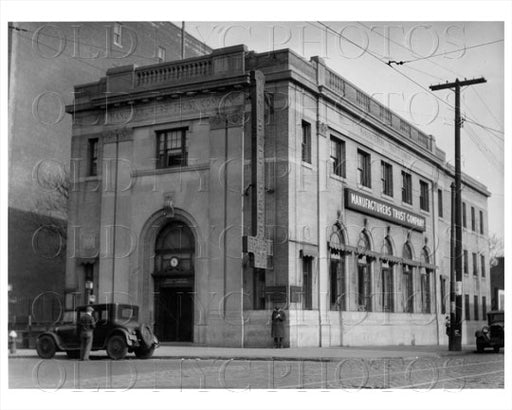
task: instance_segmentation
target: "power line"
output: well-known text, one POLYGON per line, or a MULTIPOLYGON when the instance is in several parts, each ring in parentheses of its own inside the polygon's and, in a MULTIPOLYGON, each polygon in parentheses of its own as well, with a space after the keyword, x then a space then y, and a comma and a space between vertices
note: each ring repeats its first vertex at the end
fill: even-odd
MULTIPOLYGON (((380 59, 367 49, 364 49, 356 43, 337 32, 329 26, 321 22, 317 22, 329 30, 342 38, 346 39, 350 43, 354 45, 362 50, 366 52, 371 56, 382 62, 387 65, 395 71, 415 84, 432 95, 437 99, 441 101, 446 105, 455 111, 455 107, 446 101, 440 98, 422 85, 402 72, 398 70, 394 67, 385 63, 384 61, 380 59)), ((465 120, 481 127, 486 127, 481 124, 477 123, 477 122, 470 119, 465 120)), ((489 134, 501 139, 501 138, 491 133, 489 134)), ((388 39, 388 37, 380 35, 385 38, 388 39)), ((434 62, 429 60, 427 62, 434 62)), ((367 28, 364 24, 360 23, 367 28)), ((381 33, 376 33, 379 35, 381 33)), ((479 150, 483 153, 481 149, 479 150)))
POLYGON ((442 81, 444 78, 434 75, 431 73, 426 72, 410 66, 405 66, 407 69, 415 71, 430 77, 435 78, 442 81))
POLYGON ((421 57, 411 60, 400 61, 396 63, 400 65, 401 65, 418 61, 425 60, 436 57, 444 55, 450 54, 461 51, 467 51, 465 50, 481 47, 498 43, 504 41, 504 39, 498 39, 500 40, 496 40, 485 43, 478 44, 451 51, 435 54, 428 56, 421 57))
MULTIPOLYGON (((444 100, 440 98, 436 95, 411 78, 394 67, 384 62, 388 66, 417 85, 423 89, 428 92, 437 99, 447 105, 452 109, 455 109, 451 104, 444 100)), ((414 51, 406 47, 384 35, 376 31, 372 31, 369 27, 362 23, 358 22, 361 25, 372 32, 390 41, 404 49, 414 54, 414 51)), ((470 118, 465 120, 484 129, 504 134, 504 131, 499 130, 489 127, 478 122, 470 118)), ((371 55, 373 54, 367 51, 369 50, 365 50, 356 43, 353 42, 323 23, 318 22, 336 34, 350 42, 364 51, 366 51, 371 55)), ((429 60, 427 61, 443 68, 445 68, 432 61, 429 60)), ((492 133, 489 134, 499 139, 504 140, 496 135, 492 133)), ((452 71, 451 72, 459 76, 461 75, 452 71)), ((380 58, 379 61, 383 62, 380 58)))
MULTIPOLYGON (((483 125, 470 119, 466 119, 466 121, 475 125, 486 130, 496 133, 504 134, 504 131, 500 130, 490 127, 483 125)), ((493 135, 497 138, 503 141, 505 139, 495 134, 490 134, 493 135)))
POLYGON ((489 113, 498 125, 501 125, 501 123, 495 116, 493 112, 488 105, 483 99, 477 91, 476 88, 471 88, 485 107, 489 113))

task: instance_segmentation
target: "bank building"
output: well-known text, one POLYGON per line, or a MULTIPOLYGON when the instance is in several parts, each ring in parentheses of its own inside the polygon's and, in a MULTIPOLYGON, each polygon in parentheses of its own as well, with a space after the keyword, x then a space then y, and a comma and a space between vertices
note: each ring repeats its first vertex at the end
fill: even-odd
MULTIPOLYGON (((286 347, 329 346, 447 344, 444 319, 449 310, 451 186, 455 173, 431 135, 427 135, 333 71, 318 56, 305 60, 289 49, 256 54, 242 45, 213 50, 209 55, 147 66, 112 67, 98 82, 75 86, 75 102, 66 109, 73 119, 66 285, 66 307, 91 301, 139 304, 143 321, 151 324, 161 341, 214 346, 271 347, 270 318, 274 305, 285 307, 286 347)), ((463 343, 471 342, 474 330, 481 325, 490 302, 487 215, 488 189, 468 175, 463 175, 463 343)))

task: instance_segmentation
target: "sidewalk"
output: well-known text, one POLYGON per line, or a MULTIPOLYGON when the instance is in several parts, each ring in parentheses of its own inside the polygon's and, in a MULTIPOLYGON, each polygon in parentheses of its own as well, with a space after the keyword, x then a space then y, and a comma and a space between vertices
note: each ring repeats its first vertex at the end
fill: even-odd
MULTIPOLYGON (((462 352, 449 352, 447 346, 430 345, 426 346, 375 346, 353 347, 307 347, 278 349, 266 348, 243 348, 209 347, 193 345, 164 344, 155 350, 153 358, 158 359, 214 359, 227 360, 231 359, 246 360, 290 360, 329 361, 352 358, 377 359, 386 359, 395 358, 412 359, 424 357, 434 358, 455 355, 463 355, 475 352, 475 347, 471 345, 462 346, 462 352)), ((37 357, 36 349, 18 349, 15 354, 9 354, 9 358, 33 358, 37 357)), ((106 351, 97 351, 90 354, 94 356, 98 355, 106 356, 106 351)), ((59 352, 56 357, 65 357, 65 353, 59 352)))

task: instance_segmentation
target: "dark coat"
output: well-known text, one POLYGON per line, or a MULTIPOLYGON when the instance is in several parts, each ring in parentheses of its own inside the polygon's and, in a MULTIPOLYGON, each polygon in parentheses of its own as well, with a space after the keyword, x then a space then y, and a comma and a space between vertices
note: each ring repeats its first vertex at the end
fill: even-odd
POLYGON ((271 335, 272 337, 283 338, 285 337, 285 332, 284 323, 286 319, 286 316, 283 310, 279 309, 278 311, 274 310, 272 313, 272 319, 271 317, 272 322, 271 335))
POLYGON ((95 319, 90 315, 88 314, 84 314, 80 319, 79 328, 80 334, 87 334, 92 335, 94 329, 96 325, 95 319))

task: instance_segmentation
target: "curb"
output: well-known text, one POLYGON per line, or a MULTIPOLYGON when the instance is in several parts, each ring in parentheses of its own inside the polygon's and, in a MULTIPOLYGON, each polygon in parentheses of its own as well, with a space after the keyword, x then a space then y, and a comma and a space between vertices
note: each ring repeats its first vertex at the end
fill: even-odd
MULTIPOLYGON (((439 358, 453 355, 452 354, 440 355, 442 354, 431 353, 433 354, 412 355, 404 356, 379 356, 375 357, 357 356, 330 356, 322 357, 306 356, 302 357, 296 356, 239 356, 235 355, 229 356, 212 356, 190 355, 154 355, 148 359, 138 359, 141 360, 149 360, 153 359, 162 360, 192 360, 237 361, 287 361, 291 362, 298 361, 321 362, 332 362, 344 360, 370 360, 374 361, 383 360, 414 360, 422 357, 431 358, 439 358)), ((9 359, 36 359, 45 360, 36 355, 9 355, 9 359)), ((107 355, 105 355, 92 360, 93 361, 110 360, 107 355)), ((66 355, 56 356, 56 359, 64 359, 72 361, 76 361, 76 359, 69 359, 66 355)), ((139 360, 135 357, 129 356, 126 360, 139 360)), ((456 356, 461 355, 458 351, 456 356)))

